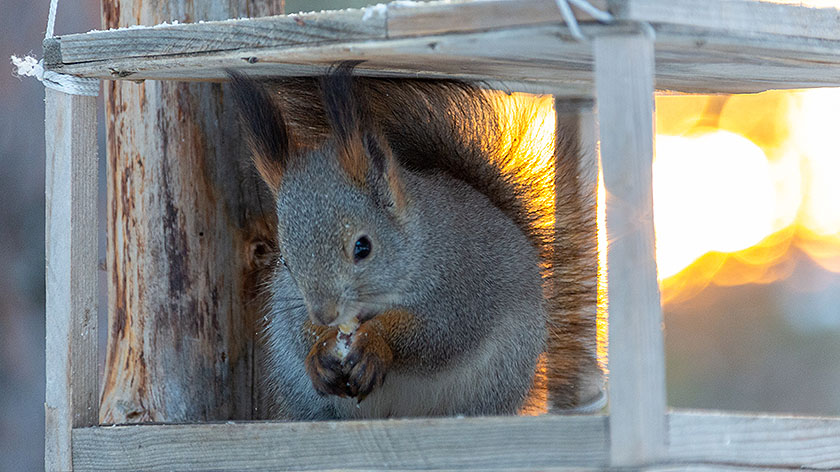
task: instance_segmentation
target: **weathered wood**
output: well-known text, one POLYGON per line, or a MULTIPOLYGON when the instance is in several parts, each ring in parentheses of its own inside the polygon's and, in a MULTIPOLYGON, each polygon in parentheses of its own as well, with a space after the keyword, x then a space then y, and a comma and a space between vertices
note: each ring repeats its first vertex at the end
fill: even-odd
POLYGON ((653 23, 678 24, 747 34, 758 33, 838 40, 840 36, 838 25, 840 14, 835 8, 818 9, 787 4, 774 3, 767 1, 741 0, 608 0, 609 9, 618 20, 653 23))
MULTIPOLYGON (((270 245, 272 210, 239 137, 236 115, 221 85, 149 82, 141 84, 111 82, 106 88, 108 205, 109 338, 100 419, 104 423, 126 423, 156 421, 196 421, 251 418, 257 402, 255 388, 254 340, 259 307, 255 295, 258 286, 259 252, 270 245)), ((212 19, 277 12, 281 2, 254 0, 243 2, 194 2, 183 0, 110 0, 103 2, 103 21, 106 27, 124 26, 137 21, 154 24, 160 21, 212 19)))
MULTIPOLYGON (((521 2, 511 2, 507 0, 479 0, 467 2, 455 3, 448 1, 439 1, 405 4, 396 2, 387 6, 387 30, 389 38, 494 29, 516 26, 551 23, 565 23, 555 0, 530 0, 526 6, 521 2)), ((586 13, 572 8, 577 21, 593 21, 592 17, 586 13)), ((590 4, 603 11, 607 9, 607 0, 590 0, 590 4)))
MULTIPOLYGON (((350 42, 307 47, 246 49, 194 55, 123 57, 104 54, 101 60, 82 63, 56 65, 50 69, 83 76, 110 79, 127 78, 131 79, 224 80, 226 67, 257 75, 311 75, 323 72, 328 65, 337 61, 353 59, 367 60, 359 70, 372 75, 502 80, 507 83, 537 84, 542 92, 555 93, 566 96, 586 96, 592 93, 591 50, 589 43, 576 43, 566 40, 566 27, 539 25, 479 32, 374 41, 350 42)), ((657 32, 657 88, 693 93, 746 93, 774 89, 840 86, 840 41, 802 38, 785 38, 764 34, 749 35, 655 24, 657 32)), ((584 32, 589 35, 629 28, 625 25, 583 25, 584 32)))
POLYGON ((613 465, 640 465, 657 461, 663 457, 665 442, 665 412, 664 351, 660 302, 656 270, 652 191, 653 127, 653 39, 651 34, 640 33, 635 35, 600 36, 593 40, 595 63, 595 80, 600 123, 602 169, 606 193, 606 214, 609 333, 609 400, 611 459, 613 465))
POLYGON ((669 415, 669 425, 670 443, 668 449, 668 460, 686 462, 715 462, 721 464, 839 470, 840 466, 840 419, 817 418, 768 415, 720 413, 696 411, 692 412, 682 412, 669 415))
MULTIPOLYGON (((382 7, 372 7, 364 12, 317 13, 310 18, 342 18, 340 29, 324 39, 308 28, 318 20, 306 20, 303 25, 283 17, 215 23, 187 24, 143 30, 123 30, 59 37, 46 46, 60 62, 47 66, 53 70, 90 77, 143 79, 224 80, 226 66, 260 75, 316 74, 335 61, 353 59, 368 60, 361 70, 380 75, 491 79, 526 84, 565 96, 586 96, 592 93, 591 44, 573 41, 548 0, 484 0, 464 2, 417 4, 407 7, 398 3, 387 6, 387 39, 360 40, 358 34, 381 38, 382 7), (117 43, 118 48, 98 48, 93 55, 87 43, 117 43), (229 34, 234 23, 237 31, 259 30, 258 35, 229 34), (177 39, 166 38, 164 31, 177 31, 177 39), (301 40, 298 46, 277 46, 301 40), (86 57, 85 61, 73 62, 73 58, 86 57), (216 26, 226 34, 214 34, 216 26)), ((656 32, 657 88, 687 92, 733 93, 754 92, 775 88, 802 88, 840 85, 840 24, 837 10, 774 5, 742 0, 684 0, 666 5, 650 0, 624 0, 610 5, 623 21, 610 25, 586 23, 581 26, 588 36, 619 32, 634 27, 627 22, 651 22, 656 32)))
POLYGON ((606 418, 602 416, 543 416, 539 417, 509 417, 422 419, 373 421, 294 423, 256 423, 188 425, 146 425, 88 428, 74 430, 74 459, 77 470, 103 471, 138 470, 290 470, 353 469, 378 470, 421 469, 486 470, 505 468, 542 468, 566 465, 600 467, 606 465, 606 418))
MULTIPOLYGON (((73 431, 75 470, 273 470, 356 469, 379 470, 422 469, 455 470, 562 470, 565 466, 579 470, 607 470, 607 418, 602 416, 548 416, 520 418, 513 417, 298 423, 267 422, 188 425, 146 425, 82 428, 73 431)), ((778 469, 837 469, 840 465, 840 419, 835 419, 677 411, 668 414, 670 453, 660 463, 641 469, 653 471, 688 470, 700 471, 723 470, 728 471, 778 469)))
MULTIPOLYGON (((94 31, 84 35, 70 35, 60 39, 60 54, 50 54, 66 63, 88 62, 101 59, 104 54, 122 57, 131 57, 155 55, 160 56, 207 53, 248 48, 284 48, 306 44, 315 44, 366 39, 385 38, 385 15, 365 15, 364 10, 341 10, 343 11, 230 20, 185 24, 168 24, 151 27, 139 27, 110 31, 94 31)), ((55 42, 47 42, 47 49, 58 46, 55 42)), ((232 10, 233 17, 246 12, 232 10)))
POLYGON ((47 88, 45 112, 46 150, 46 326, 45 471, 71 471, 71 428, 97 425, 98 399, 97 339, 97 187, 96 97, 70 95, 47 88))

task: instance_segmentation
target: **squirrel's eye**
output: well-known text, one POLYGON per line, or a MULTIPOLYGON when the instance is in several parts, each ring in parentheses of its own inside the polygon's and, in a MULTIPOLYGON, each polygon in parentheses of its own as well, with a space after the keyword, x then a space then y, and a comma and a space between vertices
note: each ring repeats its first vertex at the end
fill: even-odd
POLYGON ((354 261, 357 262, 369 256, 372 249, 370 240, 366 236, 362 236, 355 242, 354 249, 354 261))

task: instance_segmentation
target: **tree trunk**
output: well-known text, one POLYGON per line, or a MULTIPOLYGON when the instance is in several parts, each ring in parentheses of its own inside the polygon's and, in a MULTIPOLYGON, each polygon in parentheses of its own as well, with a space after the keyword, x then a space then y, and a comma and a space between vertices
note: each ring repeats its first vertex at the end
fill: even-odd
MULTIPOLYGON (((273 211, 261 182, 251 168, 224 85, 149 81, 144 83, 106 82, 108 234, 107 259, 109 285, 108 348, 99 418, 101 423, 202 421, 253 418, 256 406, 254 337, 259 303, 257 294, 261 253, 271 241, 273 211)), ((283 0, 102 0, 103 28, 177 21, 190 22, 282 13, 283 0)))

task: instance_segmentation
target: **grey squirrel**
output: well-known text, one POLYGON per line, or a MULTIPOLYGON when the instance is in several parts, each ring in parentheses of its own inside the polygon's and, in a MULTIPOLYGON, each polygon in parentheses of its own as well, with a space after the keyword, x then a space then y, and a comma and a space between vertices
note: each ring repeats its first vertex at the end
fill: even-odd
MULTIPOLYGON (((542 222, 546 212, 531 205, 535 180, 555 177, 531 173, 527 153, 546 151, 528 149, 522 138, 525 128, 499 118, 506 105, 495 94, 468 83, 450 80, 376 79, 353 76, 354 64, 343 63, 322 77, 256 81, 229 71, 233 93, 256 168, 272 192, 277 216, 277 252, 267 290, 264 385, 271 404, 271 417, 306 420, 411 416, 516 414, 547 386, 551 405, 560 409, 576 408, 601 394, 601 374, 595 357, 595 229, 590 216, 594 203, 581 196, 575 147, 557 145, 556 224, 548 229, 542 222)), ((526 121, 534 110, 524 107, 516 112, 526 121)))

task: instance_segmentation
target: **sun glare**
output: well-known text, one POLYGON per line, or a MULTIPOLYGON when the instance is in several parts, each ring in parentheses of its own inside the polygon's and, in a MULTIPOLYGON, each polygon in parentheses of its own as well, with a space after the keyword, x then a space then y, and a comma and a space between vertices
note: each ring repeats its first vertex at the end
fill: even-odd
POLYGON ((712 132, 689 137, 658 136, 656 142, 656 159, 653 165, 653 172, 658 271, 661 279, 674 275, 704 254, 711 251, 732 252, 747 248, 759 242, 767 235, 780 228, 774 227, 774 205, 775 195, 770 174, 770 167, 764 152, 748 139, 727 131, 717 130, 712 132))
MULTIPOLYGON (((769 92, 737 96, 665 95, 656 98, 656 154, 653 166, 653 190, 658 269, 663 302, 686 300, 711 284, 726 286, 774 282, 791 275, 796 265, 792 250, 797 248, 828 271, 840 272, 840 132, 840 89, 819 89, 769 92)), ((553 142, 555 118, 551 98, 515 94, 506 98, 513 109, 522 104, 537 104, 538 112, 531 116, 525 142, 538 149, 550 148, 553 142)), ((603 201, 603 184, 598 186, 599 295, 599 343, 606 341, 603 314, 606 307, 606 241, 603 201)), ((545 225, 553 225, 553 180, 548 178, 536 192, 535 207, 545 208, 545 225)), ((533 172, 553 173, 552 155, 543 153, 544 158, 534 163, 533 172)))
POLYGON ((840 164, 840 135, 835 127, 840 120, 840 88, 802 91, 778 91, 746 96, 665 96, 657 98, 657 154, 654 166, 654 206, 657 242, 657 259, 664 301, 691 297, 708 284, 729 285, 773 282, 789 275, 793 267, 789 256, 791 247, 799 248, 825 269, 840 272, 840 164))

